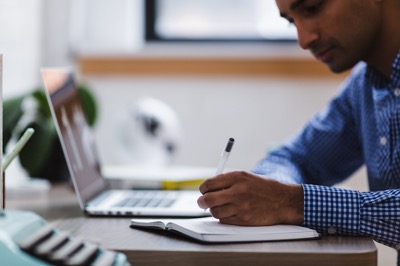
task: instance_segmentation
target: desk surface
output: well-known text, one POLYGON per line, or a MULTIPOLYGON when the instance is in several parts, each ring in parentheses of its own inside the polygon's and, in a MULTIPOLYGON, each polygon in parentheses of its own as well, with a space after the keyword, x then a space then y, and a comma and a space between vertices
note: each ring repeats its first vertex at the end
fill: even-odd
POLYGON ((201 244, 178 236, 166 235, 162 232, 133 229, 129 228, 129 219, 123 218, 87 218, 81 217, 70 219, 53 221, 55 225, 60 229, 69 231, 86 239, 100 244, 106 248, 117 250, 125 253, 130 261, 136 265, 151 264, 158 265, 161 261, 168 265, 220 265, 225 262, 229 265, 337 265, 377 265, 377 255, 376 248, 372 240, 368 238, 340 237, 324 237, 318 240, 270 242, 238 244, 201 244))
POLYGON ((92 218, 83 216, 72 192, 64 188, 56 188, 51 191, 48 200, 41 199, 42 203, 32 201, 28 204, 20 201, 9 201, 8 205, 13 208, 32 210, 49 220, 57 227, 62 230, 68 231, 85 239, 97 243, 106 248, 124 252, 133 265, 157 265, 161 262, 165 265, 220 265, 226 263, 230 265, 344 265, 377 265, 377 250, 375 244, 370 238, 354 237, 344 237, 330 236, 315 240, 269 242, 230 244, 202 244, 179 236, 167 234, 163 232, 135 229, 129 228, 130 218, 92 218), (26 208, 22 208, 25 204, 26 208))

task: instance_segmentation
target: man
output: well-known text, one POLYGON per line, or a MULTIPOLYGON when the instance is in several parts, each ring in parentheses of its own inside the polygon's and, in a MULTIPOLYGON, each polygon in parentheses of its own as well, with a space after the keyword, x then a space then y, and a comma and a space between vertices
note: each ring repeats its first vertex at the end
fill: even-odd
POLYGON ((297 136, 259 162, 253 172, 230 172, 207 180, 199 187, 202 195, 198 200, 198 206, 209 209, 213 216, 228 224, 248 225, 296 224, 316 229, 322 234, 368 236, 400 251, 400 0, 275 0, 282 16, 297 27, 299 45, 304 49, 308 49, 317 59, 325 64, 336 74, 356 66, 338 94, 330 103, 326 110, 313 118, 297 136), (366 164, 371 192, 362 192, 328 187, 347 178, 363 164, 366 164))

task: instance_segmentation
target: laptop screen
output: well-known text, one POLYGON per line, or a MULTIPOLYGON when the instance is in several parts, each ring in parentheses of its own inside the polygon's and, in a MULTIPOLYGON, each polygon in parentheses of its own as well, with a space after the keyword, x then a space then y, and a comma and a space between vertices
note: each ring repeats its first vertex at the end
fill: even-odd
POLYGON ((82 208, 87 202, 106 188, 106 183, 100 172, 99 162, 95 146, 94 135, 86 120, 81 103, 72 72, 67 69, 42 69, 42 76, 47 97, 63 150, 79 201, 82 208))

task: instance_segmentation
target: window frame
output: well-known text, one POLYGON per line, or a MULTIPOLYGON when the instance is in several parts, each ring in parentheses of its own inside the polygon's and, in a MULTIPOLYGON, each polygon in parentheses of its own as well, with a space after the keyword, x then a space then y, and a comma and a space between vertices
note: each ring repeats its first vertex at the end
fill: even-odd
POLYGON ((200 43, 208 42, 215 43, 226 43, 230 42, 243 43, 255 42, 268 43, 297 43, 297 39, 280 38, 276 39, 260 38, 197 38, 193 39, 189 38, 165 38, 158 35, 155 29, 157 14, 157 0, 145 0, 144 3, 145 14, 144 33, 144 38, 146 42, 170 42, 193 43, 193 42, 200 43))

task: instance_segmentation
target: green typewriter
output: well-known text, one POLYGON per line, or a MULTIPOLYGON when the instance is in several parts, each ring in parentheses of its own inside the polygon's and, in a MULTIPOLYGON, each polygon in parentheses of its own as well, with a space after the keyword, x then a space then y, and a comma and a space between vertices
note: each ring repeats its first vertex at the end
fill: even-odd
POLYGON ((121 253, 105 249, 93 243, 87 242, 55 228, 40 216, 32 212, 15 210, 0 210, 0 265, 22 265, 27 266, 62 265, 84 265, 125 266, 130 265, 125 255, 121 253))

